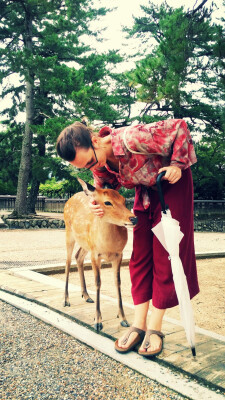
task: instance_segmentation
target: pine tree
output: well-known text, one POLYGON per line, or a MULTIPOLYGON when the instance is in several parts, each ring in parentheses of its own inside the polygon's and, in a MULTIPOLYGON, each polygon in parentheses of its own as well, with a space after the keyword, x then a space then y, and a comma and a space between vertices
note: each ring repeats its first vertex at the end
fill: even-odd
POLYGON ((148 44, 148 49, 137 64, 135 69, 129 74, 130 83, 136 88, 138 100, 146 104, 139 118, 143 121, 150 122, 155 119, 176 118, 186 118, 192 130, 197 129, 202 135, 202 141, 198 148, 198 157, 199 161, 194 168, 195 185, 196 193, 205 197, 207 192, 200 183, 199 178, 205 182, 203 171, 207 154, 210 166, 215 161, 214 170, 206 172, 208 177, 208 199, 216 195, 214 190, 209 191, 214 181, 220 196, 224 196, 224 151, 225 117, 224 108, 225 92, 224 59, 225 55, 223 18, 217 24, 212 20, 214 4, 207 8, 205 0, 198 6, 192 10, 184 11, 183 7, 173 9, 165 2, 158 7, 149 1, 149 7, 142 7, 145 17, 135 18, 133 28, 128 31, 130 35, 138 37, 144 43, 153 43, 152 47, 148 44))
POLYGON ((49 154, 54 154, 55 140, 61 129, 71 121, 78 118, 85 113, 91 120, 96 119, 112 122, 122 116, 111 101, 105 76, 108 71, 108 66, 121 61, 121 57, 113 52, 103 55, 99 55, 92 51, 90 45, 84 44, 84 37, 88 36, 91 44, 91 38, 97 36, 100 32, 92 32, 89 26, 91 21, 102 16, 108 11, 104 8, 95 9, 89 0, 72 1, 48 0, 0 0, 1 11, 0 40, 2 44, 0 51, 0 72, 1 80, 5 86, 2 93, 3 97, 11 93, 13 103, 11 107, 4 110, 5 122, 13 126, 17 115, 21 111, 26 111, 26 122, 24 132, 18 182, 15 215, 22 215, 27 213, 27 191, 28 183, 32 182, 29 203, 29 210, 34 212, 34 205, 40 182, 46 179, 50 168, 54 164, 60 175, 60 167, 55 159, 53 163, 45 157, 49 154), (11 85, 4 79, 14 74, 17 78, 17 84, 11 80, 11 85))
POLYGON ((199 113, 201 106, 203 116, 208 112, 207 103, 203 101, 202 93, 210 84, 210 91, 214 91, 212 83, 222 70, 217 63, 217 71, 215 67, 215 54, 214 47, 219 44, 218 39, 218 27, 211 23, 212 9, 203 8, 206 0, 195 9, 184 12, 183 7, 175 9, 168 6, 166 2, 159 7, 150 2, 150 7, 142 7, 147 15, 142 18, 135 18, 135 24, 129 35, 135 35, 143 40, 143 36, 147 40, 154 39, 156 44, 151 52, 143 57, 141 61, 137 63, 137 67, 131 75, 130 79, 133 85, 137 86, 138 100, 148 103, 143 113, 151 115, 151 110, 168 113, 176 118, 181 118, 185 117, 196 118, 199 113), (209 77, 206 82, 207 73, 209 77))
POLYGON ((0 194, 5 195, 16 195, 16 190, 18 177, 18 173, 21 155, 22 136, 24 128, 24 126, 20 124, 6 131, 0 131, 0 166, 1 164, 0 173, 0 194))

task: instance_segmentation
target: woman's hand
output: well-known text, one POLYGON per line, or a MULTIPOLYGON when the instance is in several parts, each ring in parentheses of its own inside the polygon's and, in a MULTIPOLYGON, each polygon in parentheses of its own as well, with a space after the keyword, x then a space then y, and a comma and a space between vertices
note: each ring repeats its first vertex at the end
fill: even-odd
POLYGON ((158 173, 160 173, 164 171, 166 171, 166 173, 162 179, 167 180, 172 184, 176 183, 181 177, 182 175, 182 171, 179 167, 175 166, 167 166, 169 167, 164 167, 159 169, 158 173))
POLYGON ((97 205, 95 201, 96 200, 90 200, 89 205, 90 208, 92 213, 97 216, 99 217, 103 217, 104 213, 104 212, 98 203, 97 205))

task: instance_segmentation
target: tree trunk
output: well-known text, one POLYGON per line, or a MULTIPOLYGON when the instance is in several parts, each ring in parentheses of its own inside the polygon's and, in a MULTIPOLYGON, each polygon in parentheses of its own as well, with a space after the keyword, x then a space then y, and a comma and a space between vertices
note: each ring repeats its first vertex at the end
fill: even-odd
POLYGON ((40 181, 39 181, 35 178, 33 178, 30 192, 28 197, 27 204, 27 210, 29 214, 36 214, 35 207, 37 199, 37 198, 39 191, 40 181))
POLYGON ((180 91, 179 84, 176 89, 174 91, 172 104, 172 108, 175 120, 176 119, 182 119, 184 117, 181 106, 180 93, 180 91))
MULTIPOLYGON (((34 98, 33 89, 34 81, 33 74, 29 71, 27 71, 26 90, 26 115, 25 130, 22 143, 22 148, 18 179, 17 191, 15 209, 13 213, 14 215, 21 216, 27 214, 27 189, 28 185, 31 166, 32 137, 31 125, 33 121, 33 106, 34 98)), ((30 15, 27 10, 26 19, 26 29, 25 48, 32 54, 32 20, 30 15)))
MULTIPOLYGON (((39 191, 39 187, 41 182, 39 177, 32 174, 32 180, 31 189, 28 198, 27 205, 27 209, 28 213, 32 213, 32 214, 36 213, 35 211, 35 207, 39 191)), ((39 135, 37 138, 37 143, 38 155, 41 157, 40 160, 45 156, 45 152, 46 140, 44 135, 39 135)), ((38 116, 40 117, 36 119, 38 124, 40 125, 44 123, 44 119, 42 116, 38 116)), ((41 162, 40 164, 40 168, 44 168, 41 162)))

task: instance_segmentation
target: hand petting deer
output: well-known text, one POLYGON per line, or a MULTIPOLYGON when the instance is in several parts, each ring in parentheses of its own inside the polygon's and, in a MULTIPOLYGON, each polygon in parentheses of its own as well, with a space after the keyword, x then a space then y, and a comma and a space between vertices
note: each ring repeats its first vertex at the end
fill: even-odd
POLYGON ((120 273, 120 269, 122 258, 122 253, 127 241, 127 227, 133 227, 137 222, 137 218, 125 207, 125 199, 117 191, 110 189, 97 189, 80 179, 78 179, 84 191, 77 193, 67 201, 64 210, 64 216, 66 231, 66 246, 67 250, 66 273, 65 296, 65 306, 70 306, 68 290, 69 275, 72 253, 76 241, 80 247, 75 256, 79 273, 82 293, 82 297, 88 302, 93 302, 89 296, 86 287, 83 266, 85 256, 90 250, 92 267, 94 272, 96 289, 96 313, 94 326, 97 331, 103 329, 100 307, 100 296, 101 280, 100 276, 101 260, 103 259, 112 263, 117 291, 118 303, 119 308, 118 315, 122 326, 129 326, 125 316, 122 303, 120 273), (92 213, 89 206, 90 199, 99 204, 104 211, 104 216, 100 218, 92 213))

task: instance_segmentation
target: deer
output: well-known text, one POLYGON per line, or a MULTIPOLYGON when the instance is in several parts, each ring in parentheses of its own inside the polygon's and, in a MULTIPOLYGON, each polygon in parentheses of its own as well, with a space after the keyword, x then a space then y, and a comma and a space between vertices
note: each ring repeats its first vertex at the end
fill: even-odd
POLYGON ((101 263, 103 259, 112 264, 117 293, 118 305, 118 316, 121 326, 128 327, 129 323, 126 319, 122 303, 120 271, 123 250, 127 242, 128 236, 127 228, 136 226, 137 218, 125 205, 125 198, 115 190, 106 188, 102 189, 98 189, 78 178, 78 180, 82 187, 83 191, 77 193, 70 198, 66 203, 64 209, 64 217, 66 233, 66 248, 67 252, 66 265, 65 299, 64 306, 70 306, 68 288, 71 260, 75 242, 80 246, 75 255, 80 279, 81 293, 86 302, 94 302, 88 295, 85 281, 83 264, 86 255, 89 251, 91 255, 91 262, 95 280, 96 292, 96 308, 94 322, 94 329, 98 331, 103 330, 102 317, 100 307, 100 297, 101 279, 100 275, 101 263), (104 212, 103 217, 98 217, 91 211, 89 206, 90 200, 100 205, 104 212))

